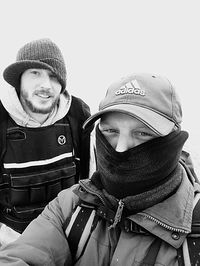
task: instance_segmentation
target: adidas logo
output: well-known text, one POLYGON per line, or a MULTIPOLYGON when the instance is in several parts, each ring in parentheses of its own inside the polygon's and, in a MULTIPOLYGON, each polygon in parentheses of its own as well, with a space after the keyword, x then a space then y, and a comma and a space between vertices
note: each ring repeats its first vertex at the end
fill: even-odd
POLYGON ((127 94, 134 94, 138 95, 145 96, 145 90, 141 89, 137 81, 138 80, 135 80, 131 81, 126 84, 119 89, 115 92, 116 95, 127 94))

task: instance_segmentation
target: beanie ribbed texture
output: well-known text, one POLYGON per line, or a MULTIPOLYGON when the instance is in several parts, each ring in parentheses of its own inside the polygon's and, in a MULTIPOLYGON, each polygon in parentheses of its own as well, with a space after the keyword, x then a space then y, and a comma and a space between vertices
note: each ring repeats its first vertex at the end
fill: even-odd
POLYGON ((41 39, 30 42, 26 44, 18 51, 15 63, 7 67, 4 71, 3 75, 5 80, 14 87, 18 87, 21 74, 26 70, 30 68, 42 68, 51 70, 56 76, 62 87, 62 90, 64 90, 66 86, 66 69, 64 59, 60 50, 57 45, 47 38, 41 39))

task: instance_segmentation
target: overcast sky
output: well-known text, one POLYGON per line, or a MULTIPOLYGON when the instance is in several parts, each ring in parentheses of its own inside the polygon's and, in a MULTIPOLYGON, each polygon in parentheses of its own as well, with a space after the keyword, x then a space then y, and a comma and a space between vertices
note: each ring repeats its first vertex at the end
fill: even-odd
POLYGON ((1 94, 6 87, 2 77, 2 71, 9 64, 14 62, 18 49, 27 42, 39 38, 48 37, 58 44, 65 58, 68 74, 68 90, 73 94, 80 97, 87 102, 93 112, 97 110, 99 102, 105 93, 107 87, 114 81, 133 72, 150 72, 167 76, 175 85, 182 101, 184 118, 183 128, 189 131, 192 143, 195 143, 195 147, 198 153, 200 149, 199 137, 200 133, 200 87, 199 83, 200 69, 200 42, 199 33, 200 21, 198 1, 154 0, 120 0, 70 0, 55 0, 36 0, 32 1, 24 0, 1 0, 0 8, 1 50, 0 48, 1 94))

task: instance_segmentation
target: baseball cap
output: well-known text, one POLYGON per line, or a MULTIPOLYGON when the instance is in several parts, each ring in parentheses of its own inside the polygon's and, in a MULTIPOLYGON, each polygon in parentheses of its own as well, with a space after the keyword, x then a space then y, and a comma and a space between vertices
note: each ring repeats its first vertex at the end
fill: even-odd
POLYGON ((127 114, 139 120, 155 132, 161 136, 169 134, 175 126, 179 127, 182 120, 182 110, 180 101, 174 87, 168 79, 160 75, 156 75, 148 73, 134 73, 115 82, 109 86, 104 99, 100 102, 99 111, 88 118, 85 122, 83 126, 84 129, 90 126, 104 114, 111 112, 119 112, 127 114))

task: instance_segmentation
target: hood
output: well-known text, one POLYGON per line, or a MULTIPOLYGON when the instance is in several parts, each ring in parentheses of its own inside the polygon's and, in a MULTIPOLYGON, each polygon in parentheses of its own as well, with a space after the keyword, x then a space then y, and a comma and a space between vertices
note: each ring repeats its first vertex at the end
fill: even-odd
POLYGON ((64 93, 60 94, 60 98, 59 105, 54 110, 48 118, 43 124, 41 124, 37 121, 28 115, 23 108, 16 92, 15 88, 11 86, 8 86, 1 94, 0 98, 2 103, 4 107, 11 117, 18 125, 26 127, 41 127, 48 126, 63 118, 68 112, 71 104, 71 97, 66 90, 64 93))

